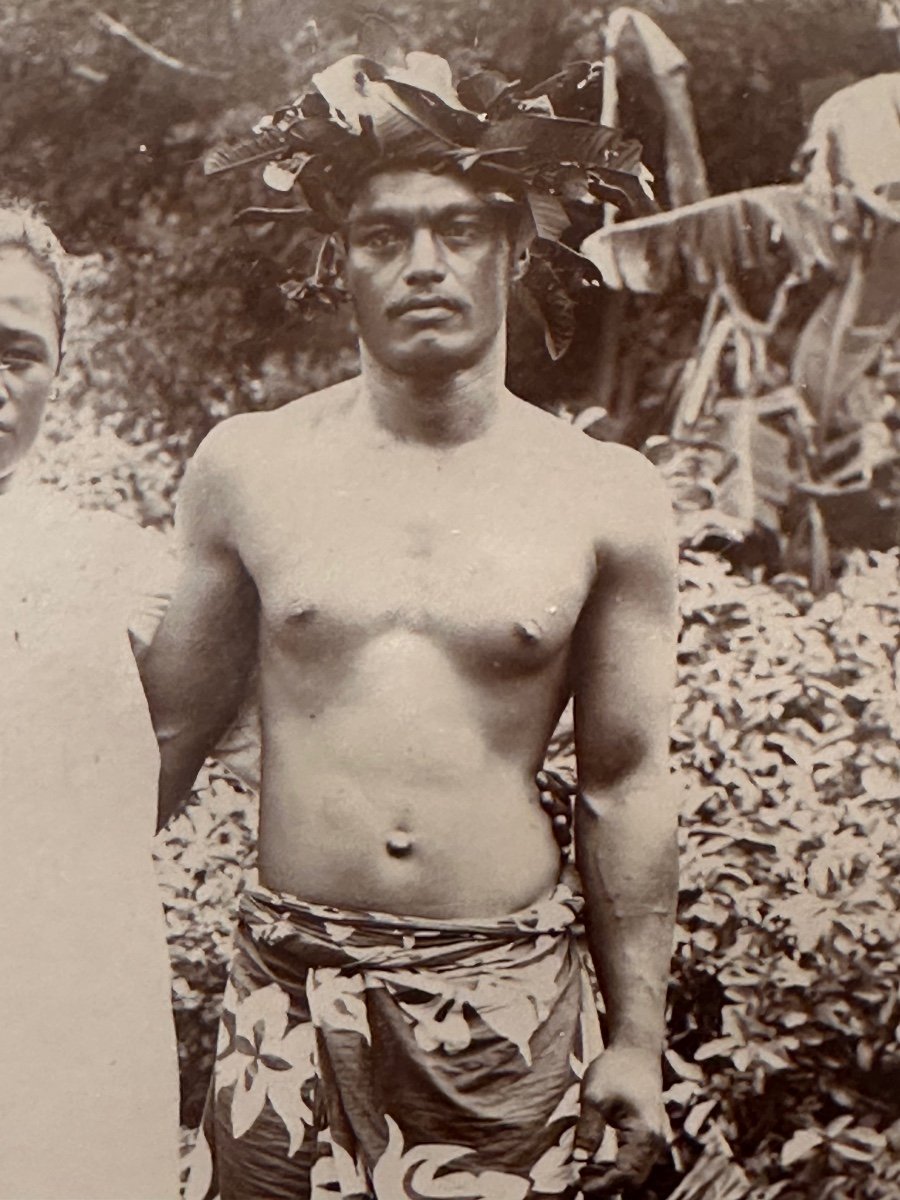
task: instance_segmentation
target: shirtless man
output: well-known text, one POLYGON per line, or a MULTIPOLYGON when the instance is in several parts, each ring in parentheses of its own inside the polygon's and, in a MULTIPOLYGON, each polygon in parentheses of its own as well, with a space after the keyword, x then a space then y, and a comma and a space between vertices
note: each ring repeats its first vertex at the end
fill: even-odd
POLYGON ((342 275, 355 309, 362 375, 270 413, 235 416, 211 432, 188 469, 178 504, 185 554, 183 576, 147 662, 147 688, 162 747, 161 813, 164 820, 182 803, 206 754, 233 716, 258 661, 263 756, 258 861, 261 888, 247 893, 223 1028, 211 1133, 224 1200, 305 1195, 309 1175, 351 1197, 572 1195, 578 1171, 585 1195, 608 1195, 645 1178, 664 1141, 660 1062, 676 885, 676 805, 666 766, 675 623, 675 554, 668 502, 654 469, 634 450, 595 441, 515 397, 504 388, 506 296, 522 250, 504 220, 461 175, 388 166, 363 181, 345 221, 342 275), (608 1046, 596 1054, 590 1003, 576 1018, 557 993, 571 984, 571 893, 559 881, 561 856, 533 783, 558 719, 573 694, 579 784, 574 827, 588 941, 607 1009, 608 1046), (472 932, 477 977, 450 974, 472 965, 471 945, 449 964, 415 961, 429 940, 472 932), (543 979, 519 980, 508 956, 542 957, 551 943, 569 948, 543 979), (618 1130, 618 1160, 601 1162, 598 1151, 607 1122, 618 1130))

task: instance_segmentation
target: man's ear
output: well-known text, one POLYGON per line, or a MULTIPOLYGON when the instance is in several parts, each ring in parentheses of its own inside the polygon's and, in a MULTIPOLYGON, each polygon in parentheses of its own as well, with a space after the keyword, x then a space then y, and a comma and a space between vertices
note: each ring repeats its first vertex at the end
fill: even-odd
POLYGON ((526 246, 518 250, 513 263, 511 275, 512 279, 517 282, 521 280, 527 272, 530 265, 530 247, 526 246))
POLYGON ((346 266, 347 254, 345 238, 342 232, 335 232, 328 235, 321 247, 316 264, 315 277, 317 282, 321 284, 335 284, 346 291, 346 266))
POLYGON ((530 217, 523 215, 517 223, 511 245, 511 279, 516 282, 522 279, 530 266, 531 250, 535 237, 535 229, 533 221, 530 217))

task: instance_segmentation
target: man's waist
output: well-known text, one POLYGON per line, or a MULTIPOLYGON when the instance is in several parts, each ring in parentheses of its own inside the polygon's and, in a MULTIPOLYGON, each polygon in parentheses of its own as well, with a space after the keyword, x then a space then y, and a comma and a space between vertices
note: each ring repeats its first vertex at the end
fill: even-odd
POLYGON ((318 903, 267 887, 251 874, 240 898, 239 931, 263 950, 281 950, 310 959, 310 965, 346 965, 371 963, 398 968, 451 965, 464 958, 500 948, 536 944, 540 939, 565 937, 578 932, 582 902, 577 875, 567 866, 554 885, 529 904, 502 916, 438 917, 341 907, 318 903))

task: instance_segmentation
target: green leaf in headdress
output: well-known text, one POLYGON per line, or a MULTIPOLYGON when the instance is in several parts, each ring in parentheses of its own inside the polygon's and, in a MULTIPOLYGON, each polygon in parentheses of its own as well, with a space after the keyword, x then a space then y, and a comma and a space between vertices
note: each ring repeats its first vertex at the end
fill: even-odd
POLYGON ((509 149, 516 148, 521 152, 522 163, 536 167, 543 163, 578 163, 584 165, 606 165, 616 159, 616 153, 623 140, 620 131, 586 121, 553 117, 537 113, 520 113, 509 118, 496 121, 485 127, 479 145, 482 150, 497 148, 509 149))
POLYGON ((584 92, 589 82, 602 80, 602 74, 598 66, 587 61, 576 61, 568 65, 561 71, 525 89, 515 89, 511 98, 517 101, 525 101, 545 96, 549 100, 555 114, 565 117, 576 111, 586 108, 584 92))
POLYGON ((455 145, 476 145, 485 127, 481 119, 474 113, 447 103, 441 97, 418 86, 398 79, 388 78, 384 82, 409 112, 436 135, 455 145))
POLYGON ((396 85, 389 82, 382 85, 386 90, 385 103, 372 118, 372 131, 382 155, 428 161, 451 156, 459 149, 458 143, 442 131, 432 112, 425 104, 408 103, 409 94, 416 89, 406 88, 401 99, 396 93, 396 85))
POLYGON ((311 117, 298 120, 291 128, 290 133, 295 140, 295 145, 306 151, 318 154, 339 155, 350 152, 357 141, 357 135, 331 119, 323 117, 311 117))
POLYGON ((268 127, 250 136, 230 144, 213 148, 204 158, 203 166, 205 175, 217 174, 258 162, 267 161, 294 150, 297 144, 286 131, 272 127, 268 127))
POLYGON ((509 81, 497 71, 485 70, 476 73, 460 81, 457 87, 457 93, 463 104, 472 111, 478 113, 488 113, 500 98, 511 93, 518 85, 518 81, 509 81))
POLYGON ((650 215, 659 211, 658 207, 642 186, 638 176, 625 170, 601 167, 596 167, 591 170, 587 184, 591 193, 600 200, 614 204, 621 210, 633 217, 650 215))
POLYGON ((543 329, 546 349, 552 360, 556 361, 563 356, 571 344, 576 330, 575 304, 565 278, 546 255, 542 254, 533 257, 531 269, 523 282, 520 298, 543 329))
POLYGON ((337 184, 329 165, 320 158, 314 157, 307 162, 298 175, 297 181, 309 206, 317 215, 320 225, 325 233, 341 227, 344 215, 335 198, 335 191, 337 184))
POLYGON ((564 233, 571 223, 570 219, 563 205, 558 198, 550 194, 529 189, 526 195, 526 200, 537 234, 541 238, 556 242, 560 241, 564 233))

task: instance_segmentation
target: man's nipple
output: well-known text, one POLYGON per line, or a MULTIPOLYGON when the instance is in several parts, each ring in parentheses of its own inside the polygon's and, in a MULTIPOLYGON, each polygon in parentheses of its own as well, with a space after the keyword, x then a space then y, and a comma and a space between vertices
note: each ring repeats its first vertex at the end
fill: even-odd
POLYGON ((316 605, 305 602, 297 602, 291 606, 285 615, 286 622, 290 624, 299 623, 308 619, 315 615, 317 610, 316 605))
POLYGON ((515 623, 515 631, 519 639, 526 644, 532 645, 537 643, 541 640, 544 631, 539 623, 535 620, 528 620, 515 623))

